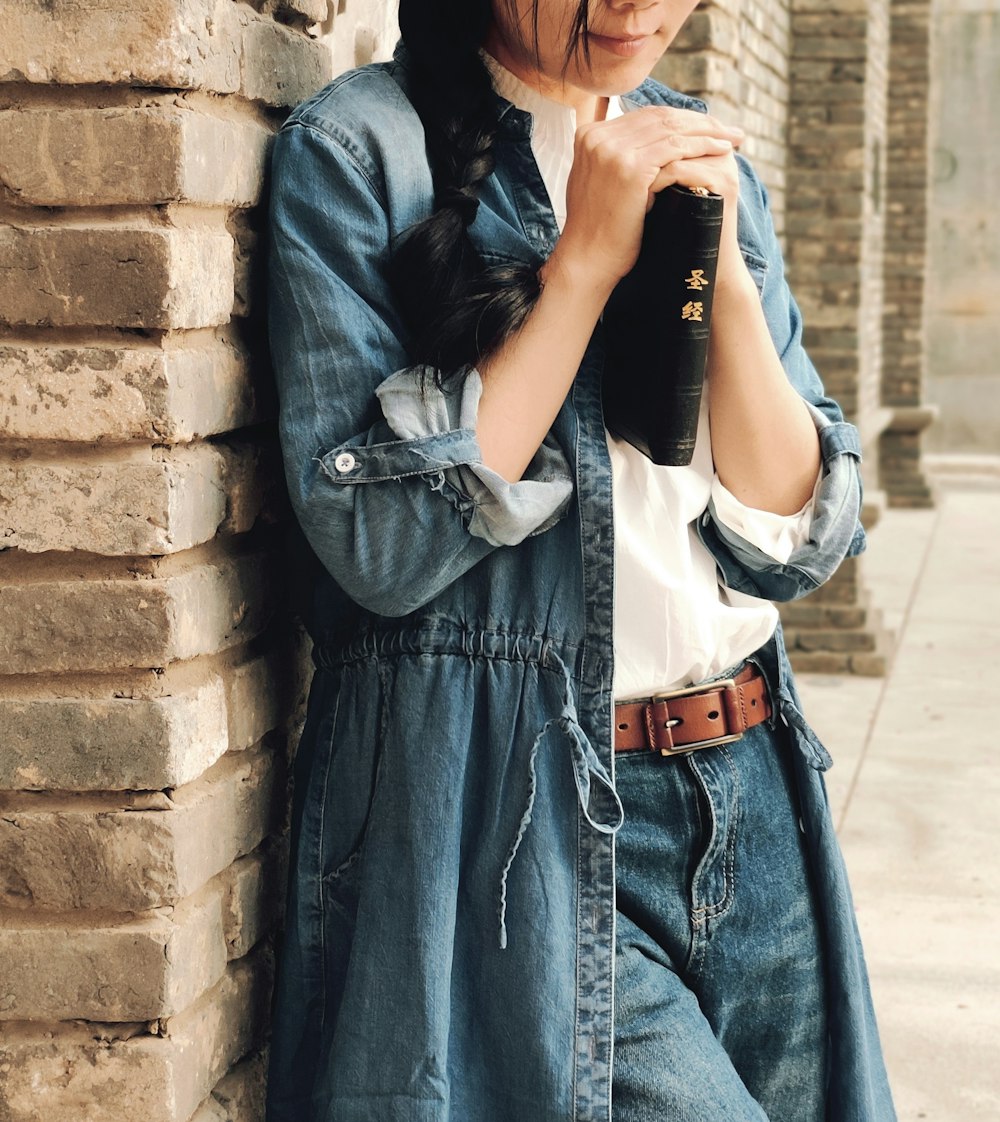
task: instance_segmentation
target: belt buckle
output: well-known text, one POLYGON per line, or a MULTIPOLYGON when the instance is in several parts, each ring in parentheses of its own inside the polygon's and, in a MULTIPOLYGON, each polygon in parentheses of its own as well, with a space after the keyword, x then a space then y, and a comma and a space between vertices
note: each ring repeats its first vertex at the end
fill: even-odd
MULTIPOLYGON (((723 678, 710 682, 652 695, 649 703, 665 701, 681 697, 707 693, 719 689, 736 690, 737 684, 733 678, 723 678)), ((699 749, 731 743, 741 739, 746 730, 732 734, 691 742, 675 748, 663 747, 656 749, 662 757, 686 754, 699 749)))

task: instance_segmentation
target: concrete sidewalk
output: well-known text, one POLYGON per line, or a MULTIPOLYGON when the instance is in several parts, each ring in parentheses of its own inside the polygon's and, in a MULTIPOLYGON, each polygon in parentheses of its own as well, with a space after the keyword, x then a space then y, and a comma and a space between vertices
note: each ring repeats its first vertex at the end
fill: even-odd
POLYGON ((888 511, 871 533, 865 570, 875 601, 898 640, 894 663, 887 679, 799 675, 807 715, 836 760, 827 782, 852 882, 900 1121, 997 1122, 1000 1118, 1000 767, 1000 693, 996 671, 1000 656, 1000 473, 940 475, 940 505, 936 511, 888 511))

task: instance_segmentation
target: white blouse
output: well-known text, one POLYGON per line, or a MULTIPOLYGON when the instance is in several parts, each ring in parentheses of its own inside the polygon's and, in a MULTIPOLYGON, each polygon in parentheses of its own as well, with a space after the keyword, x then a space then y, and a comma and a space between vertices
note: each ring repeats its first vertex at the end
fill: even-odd
MULTIPOLYGON (((771 602, 746 595, 720 585, 715 560, 696 534, 695 523, 713 498, 717 517, 779 563, 808 539, 814 498, 795 515, 783 516, 745 506, 723 486, 713 468, 708 404, 709 384, 705 382, 695 450, 690 466, 670 467, 656 465, 626 441, 607 434, 611 459, 615 541, 614 646, 615 660, 614 699, 641 697, 701 681, 736 665, 770 638, 779 615, 771 602)), ((485 52, 483 56, 499 94, 532 116, 531 146, 561 232, 566 219, 566 190, 573 158, 576 110, 541 96, 485 52)), ((609 98, 607 119, 620 116, 624 111, 619 97, 609 98)))

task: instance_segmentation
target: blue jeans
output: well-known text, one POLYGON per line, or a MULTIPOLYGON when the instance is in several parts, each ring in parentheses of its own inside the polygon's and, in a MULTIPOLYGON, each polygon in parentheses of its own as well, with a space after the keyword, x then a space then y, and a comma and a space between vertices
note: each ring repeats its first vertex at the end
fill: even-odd
POLYGON ((749 730, 740 741, 672 758, 636 751, 616 758, 616 783, 626 814, 616 842, 617 904, 615 1043, 612 1093, 614 1122, 820 1122, 825 1116, 827 1018, 824 963, 813 887, 802 839, 786 729, 769 721, 749 730))

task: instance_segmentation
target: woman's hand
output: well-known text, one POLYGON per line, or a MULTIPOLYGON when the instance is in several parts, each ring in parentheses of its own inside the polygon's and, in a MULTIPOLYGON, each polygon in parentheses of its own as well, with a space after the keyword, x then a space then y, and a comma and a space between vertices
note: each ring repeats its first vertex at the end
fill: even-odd
POLYGON ((573 166, 567 186, 567 217, 564 230, 544 272, 557 269, 607 292, 634 266, 640 247, 644 221, 657 192, 674 183, 704 187, 723 196, 725 203, 720 262, 720 284, 725 272, 740 261, 735 237, 738 172, 733 146, 743 138, 743 132, 702 113, 666 107, 644 107, 617 118, 584 125, 577 130, 573 166))

